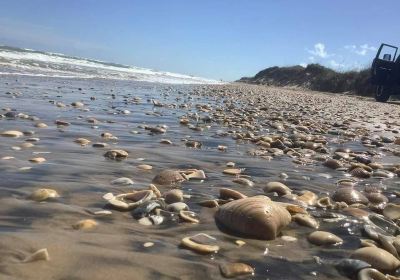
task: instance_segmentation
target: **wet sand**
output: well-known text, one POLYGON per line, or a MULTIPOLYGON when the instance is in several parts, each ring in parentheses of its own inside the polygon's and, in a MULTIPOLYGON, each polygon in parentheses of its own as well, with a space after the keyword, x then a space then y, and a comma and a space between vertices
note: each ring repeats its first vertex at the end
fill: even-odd
MULTIPOLYGON (((0 279, 221 279, 219 264, 227 262, 242 262, 254 268, 254 275, 241 277, 255 279, 348 279, 338 273, 333 264, 359 248, 363 222, 338 210, 320 209, 312 206, 307 209, 320 223, 320 229, 334 233, 345 241, 340 246, 316 246, 307 242, 307 236, 315 230, 291 222, 274 241, 266 241, 243 237, 232 232, 221 231, 214 221, 215 208, 200 207, 199 201, 218 198, 220 187, 228 187, 249 196, 264 194, 263 187, 270 181, 281 181, 297 194, 306 189, 322 197, 330 195, 337 189, 337 180, 353 177, 356 189, 361 191, 370 186, 379 187, 390 202, 399 203, 395 191, 399 189, 399 145, 393 144, 400 130, 400 108, 398 104, 382 104, 366 98, 310 92, 299 90, 242 85, 178 86, 105 80, 56 79, 10 76, 2 79, 0 98, 1 115, 11 111, 26 114, 0 118, 0 132, 11 130, 35 133, 18 137, 0 137, 0 279), (139 224, 130 212, 111 209, 102 197, 107 193, 119 194, 147 188, 157 174, 164 169, 184 170, 192 168, 204 170, 206 180, 187 180, 176 186, 157 186, 162 193, 178 186, 187 196, 184 201, 198 216, 199 224, 183 223, 175 216, 158 225, 147 226, 139 224), (180 246, 181 239, 199 233, 206 233, 217 239, 219 253, 202 255, 180 246), (370 173, 370 178, 357 178, 349 174, 349 167, 357 154, 383 166, 370 173), (235 176, 224 174, 227 162, 234 162, 253 183, 252 187, 234 183, 235 176), (259 143, 262 136, 285 140, 292 139, 293 151, 277 148, 273 149, 259 143), (56 189, 60 197, 39 203, 28 198, 38 188, 56 189), (342 158, 343 168, 336 170, 324 166, 325 159, 346 148, 349 159, 342 158), (22 262, 25 258, 41 248, 47 248, 50 257, 48 261, 22 262), (109 149, 124 149, 130 156, 118 162, 102 156, 109 149), (99 224, 92 230, 76 230, 71 226, 84 219, 94 219, 99 224), (302 142, 322 143, 322 146, 301 144, 294 146, 296 135, 318 136, 302 142), (135 184, 124 186, 110 183, 120 177, 131 178, 135 184), (145 126, 166 125, 166 133, 151 133, 145 126), (112 210, 112 215, 96 216, 91 213, 97 209, 112 210), (30 138, 39 138, 32 147, 17 148, 30 138), (326 212, 341 214, 337 220, 324 220, 326 212), (188 148, 187 139, 201 142, 201 148, 188 148), (84 137, 92 142, 83 147, 73 141, 84 137), (92 143, 107 142, 109 148, 93 148, 92 143), (40 163, 29 162, 33 157, 43 157, 47 161, 40 163), (106 131, 118 139, 106 139, 100 135, 106 131), (281 235, 296 237, 296 241, 282 240, 281 235), (141 164, 152 165, 152 170, 138 169, 141 164), (56 119, 68 122, 67 126, 55 125, 56 119), (81 101, 85 106, 75 108, 71 103, 81 101), (247 243, 239 248, 235 240, 242 240, 247 243), (170 139, 171 145, 160 143, 161 139, 170 139), (189 124, 180 124, 181 118, 188 118, 189 124), (46 128, 35 127, 38 122, 47 124, 46 128), (150 247, 144 247, 145 242, 155 243, 150 247), (87 122, 92 118, 97 119, 96 123, 87 122), (57 106, 61 101, 66 107, 57 106)), ((383 205, 366 205, 364 211, 381 213, 383 205)), ((289 201, 268 193, 272 200, 289 201)))

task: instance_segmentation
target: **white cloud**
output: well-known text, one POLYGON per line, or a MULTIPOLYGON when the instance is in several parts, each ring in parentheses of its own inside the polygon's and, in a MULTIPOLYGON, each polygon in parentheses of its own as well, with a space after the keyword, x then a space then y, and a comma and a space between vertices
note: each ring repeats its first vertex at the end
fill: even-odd
POLYGON ((369 46, 368 44, 364 44, 359 46, 353 45, 347 45, 343 47, 348 50, 349 50, 354 53, 359 54, 357 55, 363 56, 367 55, 367 53, 371 51, 372 52, 377 50, 377 48, 372 46, 369 46))
POLYGON ((316 43, 313 50, 308 50, 308 52, 314 56, 320 57, 321 58, 325 58, 329 56, 325 48, 325 45, 322 43, 316 43))
POLYGON ((312 62, 316 61, 315 60, 315 58, 313 56, 309 56, 308 59, 312 62))
POLYGON ((309 65, 308 64, 303 62, 304 63, 300 63, 300 67, 301 65, 304 69, 305 68, 309 65))
POLYGON ((338 69, 343 69, 347 66, 345 64, 341 63, 338 62, 332 59, 332 60, 329 61, 330 65, 335 69, 340 70, 338 69))

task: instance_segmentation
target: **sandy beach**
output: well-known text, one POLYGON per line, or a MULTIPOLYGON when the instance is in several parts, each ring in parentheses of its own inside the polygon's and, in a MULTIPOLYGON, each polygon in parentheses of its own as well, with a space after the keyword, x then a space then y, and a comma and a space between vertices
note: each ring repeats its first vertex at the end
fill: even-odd
POLYGON ((2 76, 0 95, 0 222, 0 279, 217 279, 224 278, 221 265, 242 262, 253 269, 237 279, 348 279, 335 267, 339 261, 350 256, 367 241, 379 245, 379 238, 374 240, 375 232, 391 237, 392 242, 399 233, 397 224, 399 196, 400 154, 400 103, 378 103, 369 98, 313 92, 304 90, 234 84, 216 85, 172 85, 99 79, 55 78, 6 75, 2 76), (262 240, 228 229, 216 221, 215 216, 219 208, 237 199, 241 195, 249 197, 263 195, 283 207, 290 205, 291 221, 281 229, 274 240, 262 240), (139 193, 151 193, 150 201, 159 203, 154 208, 139 214, 134 206, 125 209, 127 198, 117 205, 114 196, 139 193), (182 239, 206 233, 208 241, 199 241, 199 245, 212 244, 219 249, 215 252, 202 254, 182 244, 182 239), (342 241, 330 243, 318 236, 319 247, 308 236, 316 230, 332 233, 342 241), (165 170, 175 171, 173 180, 154 179, 165 170), (268 188, 270 182, 280 182, 287 188, 268 188), (41 249, 47 252, 31 259, 32 254, 41 249), (292 218, 297 214, 307 215, 305 223, 301 217, 292 218), (38 189, 53 190, 43 193, 37 194, 38 189), (376 231, 364 231, 368 224, 376 231), (232 190, 222 195, 223 188, 232 190), (117 154, 121 149, 127 156, 117 154))

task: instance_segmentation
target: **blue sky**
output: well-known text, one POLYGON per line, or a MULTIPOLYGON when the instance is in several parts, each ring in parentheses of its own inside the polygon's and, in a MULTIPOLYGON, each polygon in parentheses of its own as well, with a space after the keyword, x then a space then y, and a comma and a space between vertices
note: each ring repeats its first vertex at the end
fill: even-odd
POLYGON ((0 44, 63 53, 69 55, 91 58, 149 68, 225 80, 234 80, 244 76, 252 76, 264 68, 277 65, 282 66, 315 62, 340 70, 369 66, 371 60, 381 42, 396 44, 400 43, 398 13, 400 9, 400 1, 344 0, 327 1, 323 0, 284 0, 280 1, 242 0, 203 0, 199 1, 181 0, 112 0, 2 0, 0 12, 0 44))

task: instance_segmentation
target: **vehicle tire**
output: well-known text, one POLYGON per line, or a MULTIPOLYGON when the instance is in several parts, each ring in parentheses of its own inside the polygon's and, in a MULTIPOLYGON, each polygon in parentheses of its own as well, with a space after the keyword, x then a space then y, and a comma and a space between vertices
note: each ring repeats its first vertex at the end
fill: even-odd
POLYGON ((390 96, 390 91, 388 87, 381 85, 377 85, 376 88, 375 93, 375 97, 376 101, 380 102, 384 102, 388 101, 388 100, 390 96))

